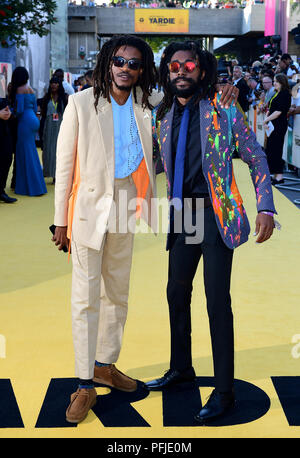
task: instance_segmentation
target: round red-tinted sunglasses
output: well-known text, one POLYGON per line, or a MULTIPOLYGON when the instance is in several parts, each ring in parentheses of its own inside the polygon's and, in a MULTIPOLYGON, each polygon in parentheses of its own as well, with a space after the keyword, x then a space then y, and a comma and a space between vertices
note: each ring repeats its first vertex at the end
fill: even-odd
POLYGON ((176 60, 172 61, 171 61, 168 66, 171 73, 178 73, 181 67, 183 66, 184 72, 188 73, 192 73, 198 65, 198 63, 191 61, 180 62, 176 60))

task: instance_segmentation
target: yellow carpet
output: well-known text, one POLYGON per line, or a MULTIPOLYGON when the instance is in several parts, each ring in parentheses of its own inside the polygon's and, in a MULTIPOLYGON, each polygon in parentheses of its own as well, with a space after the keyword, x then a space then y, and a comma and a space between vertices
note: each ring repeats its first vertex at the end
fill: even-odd
MULTIPOLYGON (((86 420, 76 427, 41 427, 37 424, 51 379, 69 379, 74 377, 74 367, 70 312, 71 262, 67 264, 67 256, 54 247, 48 227, 53 221, 53 201, 54 187, 48 180, 48 195, 40 197, 18 197, 18 202, 11 205, 1 204, 0 271, 0 379, 11 383, 10 396, 13 391, 19 412, 19 422, 7 426, 5 418, 12 413, 0 411, 0 438, 38 438, 42 437, 63 438, 99 437, 106 438, 123 438, 262 437, 299 437, 300 387, 297 399, 293 398, 288 413, 293 418, 288 420, 271 377, 278 377, 287 382, 287 389, 300 378, 300 351, 297 347, 300 337, 299 307, 300 211, 277 190, 273 188, 275 203, 283 230, 274 232, 272 239, 261 245, 256 244, 252 233, 249 242, 235 251, 232 279, 232 304, 235 318, 236 378, 255 386, 270 399, 270 406, 260 418, 227 426, 180 426, 163 420, 162 392, 151 392, 147 398, 132 402, 136 417, 144 419, 140 426, 111 426, 111 420, 100 421, 94 412, 90 412, 86 420), (298 401, 298 418, 294 408, 298 401)), ((130 291, 128 320, 125 331, 123 348, 117 366, 129 375, 144 381, 160 376, 168 369, 169 346, 168 310, 165 292, 166 288, 168 256, 165 248, 166 235, 136 234, 130 291)), ((213 373, 209 332, 202 278, 202 265, 200 263, 194 285, 192 309, 193 344, 193 362, 198 377, 211 377, 213 373)), ((245 204, 253 233, 256 214, 255 197, 247 166, 235 159, 236 178, 245 204)), ((159 196, 165 195, 165 178, 161 174, 158 178, 159 196)), ((204 386, 200 388, 202 402, 209 394, 212 388, 204 386)), ((97 393, 108 400, 110 390, 98 387, 97 393)), ((5 397, 4 385, 0 385, 1 403, 5 397)))

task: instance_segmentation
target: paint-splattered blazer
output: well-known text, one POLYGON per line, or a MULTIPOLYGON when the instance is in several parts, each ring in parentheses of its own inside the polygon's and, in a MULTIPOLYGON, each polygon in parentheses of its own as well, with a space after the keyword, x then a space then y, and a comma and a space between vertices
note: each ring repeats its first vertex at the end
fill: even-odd
MULTIPOLYGON (((235 248, 247 241, 250 231, 250 225, 243 205, 243 201, 236 184, 233 170, 232 157, 235 148, 242 160, 248 164, 255 191, 258 211, 267 210, 277 213, 274 206, 270 176, 266 156, 258 142, 254 133, 250 128, 244 113, 239 106, 231 106, 227 109, 222 109, 219 103, 219 94, 214 101, 204 99, 200 101, 200 135, 203 173, 207 182, 218 228, 225 243, 231 249, 235 248)), ((156 153, 158 148, 167 180, 167 188, 168 196, 170 200, 173 180, 172 153, 172 125, 174 110, 174 103, 170 110, 160 122, 156 121, 157 106, 153 111, 152 116, 154 142, 156 153)))

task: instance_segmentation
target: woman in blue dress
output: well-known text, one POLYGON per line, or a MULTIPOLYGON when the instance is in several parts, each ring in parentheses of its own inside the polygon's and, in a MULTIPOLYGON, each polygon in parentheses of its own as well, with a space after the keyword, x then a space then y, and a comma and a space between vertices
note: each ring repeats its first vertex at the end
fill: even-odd
POLYGON ((37 109, 37 104, 35 95, 32 88, 28 85, 29 75, 27 71, 24 67, 17 67, 14 71, 12 77, 11 93, 10 94, 11 103, 18 120, 18 126, 16 152, 16 179, 15 194, 34 196, 45 194, 47 190, 43 175, 42 169, 35 142, 36 135, 38 131, 40 122, 36 115, 37 109))

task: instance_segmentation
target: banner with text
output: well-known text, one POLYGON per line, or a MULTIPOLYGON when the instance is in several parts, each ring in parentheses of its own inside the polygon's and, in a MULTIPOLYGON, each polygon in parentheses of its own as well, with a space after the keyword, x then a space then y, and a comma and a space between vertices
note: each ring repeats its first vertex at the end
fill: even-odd
POLYGON ((135 32, 160 33, 162 34, 167 33, 189 33, 189 10, 157 9, 135 9, 135 32))

